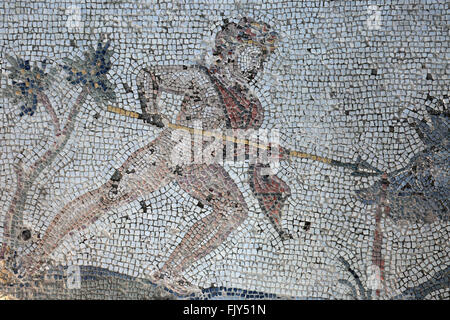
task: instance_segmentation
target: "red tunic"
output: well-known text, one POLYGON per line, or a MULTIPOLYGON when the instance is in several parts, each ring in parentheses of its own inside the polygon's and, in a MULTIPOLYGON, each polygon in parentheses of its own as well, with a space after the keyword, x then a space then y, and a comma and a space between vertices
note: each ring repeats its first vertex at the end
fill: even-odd
POLYGON ((226 109, 226 113, 228 117, 228 126, 233 129, 257 129, 261 126, 264 116, 264 112, 260 103, 256 100, 250 100, 242 93, 233 88, 226 88, 220 83, 218 79, 213 76, 210 78, 212 78, 221 96, 226 109))
MULTIPOLYGON (((291 193, 289 186, 282 180, 274 175, 262 175, 261 169, 269 165, 256 164, 250 166, 250 177, 251 175, 250 185, 261 206, 262 211, 266 214, 273 225, 282 238, 286 238, 286 234, 282 229, 281 223, 282 207, 285 200, 291 193)), ((245 94, 240 92, 233 88, 226 88, 215 76, 210 73, 210 76, 222 98, 226 110, 228 127, 234 129, 258 129, 261 125, 263 120, 264 112, 261 105, 258 100, 248 98, 245 94)), ((279 146, 279 156, 281 160, 288 152, 279 146)))

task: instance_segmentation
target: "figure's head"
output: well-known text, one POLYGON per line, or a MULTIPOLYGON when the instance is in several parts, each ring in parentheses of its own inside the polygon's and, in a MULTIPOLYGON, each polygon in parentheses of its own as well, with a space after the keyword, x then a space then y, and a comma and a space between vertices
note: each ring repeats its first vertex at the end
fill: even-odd
POLYGON ((232 68, 234 74, 239 76, 250 82, 263 67, 263 63, 275 49, 275 45, 278 38, 278 34, 270 30, 270 26, 265 23, 257 22, 249 18, 242 18, 237 24, 232 22, 226 22, 221 31, 216 35, 214 55, 218 56, 217 65, 226 64, 232 68))

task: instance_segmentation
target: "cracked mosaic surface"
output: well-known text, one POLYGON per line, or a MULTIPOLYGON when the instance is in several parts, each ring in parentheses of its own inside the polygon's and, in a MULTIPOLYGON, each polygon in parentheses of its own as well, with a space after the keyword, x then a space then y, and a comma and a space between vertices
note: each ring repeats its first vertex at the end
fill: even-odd
POLYGON ((230 1, 53 1, 0 1, 1 86, 0 109, 0 299, 449 299, 448 221, 449 35, 449 4, 445 1, 230 1))

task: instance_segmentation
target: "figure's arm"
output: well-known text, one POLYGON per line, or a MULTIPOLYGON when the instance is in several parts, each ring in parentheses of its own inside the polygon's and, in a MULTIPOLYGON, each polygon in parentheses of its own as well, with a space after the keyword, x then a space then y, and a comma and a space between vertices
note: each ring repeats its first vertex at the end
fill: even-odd
POLYGON ((147 122, 155 125, 163 128, 162 117, 158 109, 158 103, 161 92, 166 92, 181 95, 185 95, 188 89, 192 89, 196 70, 192 70, 185 66, 153 66, 155 67, 145 68, 140 71, 137 77, 138 96, 140 101, 142 112, 142 118, 147 122))
POLYGON ((142 113, 142 119, 146 122, 155 125, 159 127, 163 127, 162 119, 159 113, 158 107, 159 85, 158 77, 156 75, 152 70, 145 68, 138 73, 137 79, 137 83, 138 95, 141 107, 142 113))

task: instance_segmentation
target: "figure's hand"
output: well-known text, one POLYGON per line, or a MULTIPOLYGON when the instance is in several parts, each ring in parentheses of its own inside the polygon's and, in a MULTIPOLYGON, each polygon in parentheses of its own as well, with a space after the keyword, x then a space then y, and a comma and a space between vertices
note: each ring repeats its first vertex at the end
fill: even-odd
POLYGON ((145 123, 150 123, 148 124, 154 125, 160 128, 163 128, 167 122, 167 119, 163 118, 163 116, 159 114, 152 114, 146 113, 148 114, 144 114, 140 117, 144 120, 145 123))

